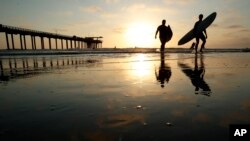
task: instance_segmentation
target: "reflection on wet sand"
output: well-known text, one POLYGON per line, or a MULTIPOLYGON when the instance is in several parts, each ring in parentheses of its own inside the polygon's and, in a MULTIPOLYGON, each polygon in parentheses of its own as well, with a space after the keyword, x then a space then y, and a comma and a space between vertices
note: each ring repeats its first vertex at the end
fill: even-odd
POLYGON ((178 54, 171 53, 164 56, 157 54, 122 54, 47 56, 8 57, 0 59, 1 78, 0 83, 0 141, 25 140, 29 141, 38 140, 54 141, 58 140, 63 141, 70 140, 75 141, 79 140, 94 141, 122 141, 191 140, 201 140, 205 141, 218 140, 223 141, 228 139, 228 124, 248 124, 250 118, 249 111, 250 107, 249 92, 250 68, 245 66, 250 58, 250 54, 235 53, 225 54, 221 53, 197 55, 184 53, 178 54), (194 93, 211 95, 211 89, 215 95, 211 97, 194 95, 194 93), (10 81, 3 83, 4 76, 10 81), (168 89, 161 89, 162 84, 168 89))
POLYGON ((138 122, 142 124, 143 124, 145 120, 143 116, 142 115, 130 114, 121 114, 119 115, 113 115, 106 117, 99 118, 97 121, 98 122, 98 126, 101 128, 112 128, 121 127, 125 127, 131 124, 138 122))
POLYGON ((158 75, 156 70, 155 69, 155 74, 156 78, 158 81, 159 82, 160 82, 162 88, 164 88, 165 80, 167 84, 168 83, 170 79, 172 73, 171 70, 170 66, 168 66, 165 62, 165 54, 163 53, 161 53, 161 63, 160 65, 158 75))
POLYGON ((200 60, 200 65, 198 65, 198 56, 199 55, 195 54, 194 66, 193 70, 191 67, 184 63, 178 62, 179 67, 181 68, 183 73, 190 79, 192 84, 195 88, 195 93, 198 94, 199 90, 202 89, 202 91, 203 92, 199 93, 207 96, 210 96, 211 94, 211 90, 209 86, 205 81, 204 79, 205 71, 205 67, 203 59, 203 54, 200 54, 199 58, 200 60))
POLYGON ((59 69, 63 69, 74 66, 77 67, 79 66, 84 67, 96 67, 101 65, 100 61, 102 60, 98 59, 88 59, 73 57, 56 57, 52 58, 44 57, 37 57, 29 58, 23 57, 25 58, 0 58, 0 81, 8 81, 12 79, 25 78, 26 78, 44 73, 46 73, 59 69))
POLYGON ((95 131, 89 132, 84 133, 86 134, 86 138, 90 141, 116 141, 116 138, 118 138, 117 135, 103 131, 99 130, 95 131))

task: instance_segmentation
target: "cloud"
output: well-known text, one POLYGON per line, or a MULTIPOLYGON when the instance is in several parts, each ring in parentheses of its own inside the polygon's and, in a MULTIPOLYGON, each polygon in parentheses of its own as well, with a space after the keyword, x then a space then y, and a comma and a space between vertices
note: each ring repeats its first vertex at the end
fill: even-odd
POLYGON ((24 28, 32 29, 36 28, 37 23, 35 23, 31 20, 23 16, 14 16, 12 17, 8 17, 8 20, 7 18, 6 23, 2 23, 0 24, 5 24, 10 26, 14 26, 24 28))
POLYGON ((82 7, 81 6, 80 11, 90 13, 97 13, 102 11, 102 8, 98 6, 89 6, 87 7, 82 7))
POLYGON ((116 33, 120 34, 124 33, 125 29, 122 27, 117 27, 113 29, 113 32, 116 33))
POLYGON ((53 32, 58 33, 58 34, 68 32, 68 30, 63 28, 53 28, 49 31, 53 32))
POLYGON ((105 0, 105 3, 111 4, 112 3, 116 3, 120 1, 121 0, 105 0))
POLYGON ((174 5, 172 4, 179 5, 183 5, 181 6, 188 5, 194 2, 196 0, 179 0, 175 1, 171 0, 164 0, 163 2, 168 5, 174 5))
POLYGON ((66 17, 64 16, 69 17, 73 15, 73 12, 71 11, 65 11, 55 14, 57 16, 61 16, 66 17))
POLYGON ((239 31, 241 32, 250 32, 250 29, 243 29, 241 30, 239 31))
POLYGON ((140 11, 145 9, 146 7, 146 5, 145 4, 137 3, 138 4, 133 4, 127 7, 124 7, 123 10, 127 12, 136 13, 140 11))
POLYGON ((243 16, 241 12, 237 9, 229 8, 231 9, 225 9, 219 13, 221 13, 219 16, 218 14, 217 23, 220 23, 222 25, 232 26, 232 24, 234 25, 238 25, 238 23, 242 23, 242 22, 246 17, 243 16), (228 14, 229 13, 231 14, 228 14))
POLYGON ((209 27, 219 27, 219 25, 217 24, 213 24, 209 27))
POLYGON ((60 2, 65 1, 71 1, 69 2, 76 1, 80 1, 78 0, 53 0, 51 1, 56 1, 60 2))
MULTIPOLYGON (((248 33, 250 30, 250 29, 247 28, 241 25, 235 24, 236 25, 231 25, 224 27, 227 29, 235 31, 236 29, 236 32, 242 33, 241 34, 241 36, 244 37, 244 33, 248 33)), ((226 33, 223 35, 228 36, 229 35, 233 36, 237 36, 240 34, 235 34, 235 32, 230 31, 229 33, 226 33)))
POLYGON ((227 28, 234 29, 245 28, 241 25, 231 25, 227 26, 227 28))
MULTIPOLYGON (((105 12, 104 11, 101 13, 101 17, 105 19, 109 18, 108 19, 110 20, 112 17, 114 19, 114 18, 118 18, 120 14, 115 13, 105 12)), ((116 20, 118 19, 115 19, 116 20)))
POLYGON ((65 16, 72 16, 73 14, 74 13, 70 11, 66 11, 61 13, 65 16))
POLYGON ((154 18, 161 17, 167 13, 168 16, 172 15, 176 15, 176 13, 180 10, 174 9, 176 8, 170 7, 166 8, 166 7, 159 5, 150 5, 142 3, 135 3, 122 8, 122 11, 128 14, 129 17, 134 16, 136 16, 138 18, 142 18, 142 17, 150 19, 154 18), (155 16, 156 15, 158 16, 155 16))
MULTIPOLYGON (((119 40, 113 40, 120 34, 116 34, 114 31, 114 28, 117 27, 123 27, 119 25, 120 26, 109 25, 108 23, 102 22, 97 22, 94 20, 82 19, 77 20, 79 21, 72 21, 71 23, 65 24, 62 26, 56 28, 63 29, 67 29, 67 31, 61 31, 61 34, 70 35, 74 35, 82 37, 91 36, 103 36, 104 38, 104 42, 105 44, 111 41, 114 42, 119 42, 119 40), (108 41, 109 37, 113 37, 113 33, 114 34, 114 38, 111 38, 108 41)), ((120 29, 116 29, 116 32, 119 32, 120 29)))

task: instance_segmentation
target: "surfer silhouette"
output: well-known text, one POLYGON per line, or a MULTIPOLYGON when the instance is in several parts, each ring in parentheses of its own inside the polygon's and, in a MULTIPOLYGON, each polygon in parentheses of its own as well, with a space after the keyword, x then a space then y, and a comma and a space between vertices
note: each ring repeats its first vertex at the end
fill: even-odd
MULTIPOLYGON (((198 27, 201 22, 202 22, 203 16, 201 13, 199 16, 199 21, 196 22, 194 26, 194 30, 193 31, 195 39, 196 37, 195 51, 197 54, 197 51, 199 43, 199 39, 203 40, 202 41, 202 44, 200 50, 200 52, 203 52, 203 50, 205 47, 206 40, 207 38, 207 34, 206 29, 200 32, 198 32, 198 27)), ((192 47, 190 48, 193 48, 193 44, 192 47)))
POLYGON ((162 25, 158 26, 158 27, 155 34, 155 40, 157 37, 158 31, 159 33, 159 38, 161 42, 161 52, 164 52, 165 48, 165 46, 166 42, 167 42, 171 39, 173 34, 171 29, 170 25, 166 26, 166 20, 162 20, 162 25))
POLYGON ((198 64, 198 58, 197 54, 195 54, 194 67, 194 69, 193 69, 187 65, 183 63, 178 63, 178 65, 181 69, 182 68, 183 73, 190 79, 192 84, 195 88, 195 93, 198 94, 198 92, 201 88, 202 89, 202 93, 201 94, 208 96, 212 95, 211 94, 211 90, 209 86, 205 81, 204 78, 205 72, 205 68, 203 60, 203 56, 201 53, 200 60, 200 67, 198 64))
POLYGON ((168 83, 172 73, 171 72, 171 68, 167 65, 165 63, 165 57, 163 51, 161 54, 161 63, 160 65, 158 75, 156 70, 155 69, 155 73, 157 81, 160 82, 162 88, 164 88, 165 80, 167 84, 168 83))

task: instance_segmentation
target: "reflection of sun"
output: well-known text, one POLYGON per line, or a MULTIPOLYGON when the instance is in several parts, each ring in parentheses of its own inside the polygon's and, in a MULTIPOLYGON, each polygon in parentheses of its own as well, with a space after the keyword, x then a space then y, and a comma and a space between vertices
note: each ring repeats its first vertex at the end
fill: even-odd
POLYGON ((149 74, 150 73, 149 68, 149 66, 148 62, 145 61, 145 55, 143 54, 139 54, 136 58, 136 62, 133 62, 132 68, 133 66, 134 73, 136 76, 140 76, 141 77, 149 74))
POLYGON ((153 32, 154 34, 154 27, 151 25, 147 23, 133 23, 128 26, 125 36, 127 41, 129 45, 130 46, 145 47, 149 47, 153 45, 154 37, 153 32))

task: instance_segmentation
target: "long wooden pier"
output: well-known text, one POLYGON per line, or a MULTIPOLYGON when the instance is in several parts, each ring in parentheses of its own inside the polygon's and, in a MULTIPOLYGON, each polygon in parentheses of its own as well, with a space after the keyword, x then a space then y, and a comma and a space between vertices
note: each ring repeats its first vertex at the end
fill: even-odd
POLYGON ((31 42, 31 48, 29 49, 35 50, 39 49, 36 42, 36 38, 40 38, 41 44, 40 42, 41 47, 40 49, 56 49, 66 50, 71 49, 94 48, 101 48, 102 46, 102 40, 100 40, 101 36, 97 37, 83 37, 73 36, 63 35, 55 33, 52 33, 35 30, 22 28, 5 25, 0 24, 0 32, 4 32, 5 33, 6 41, 6 49, 9 50, 18 50, 16 49, 24 50, 28 50, 26 36, 30 36, 31 42), (15 46, 14 37, 13 35, 19 35, 20 43, 20 47, 18 48, 15 46), (48 47, 45 46, 45 42, 44 39, 47 38, 48 40, 48 47), (55 47, 52 47, 52 39, 54 39, 55 43, 55 47), (61 41, 61 47, 58 46, 58 41, 61 41), (11 38, 11 42, 9 42, 9 37, 11 38))

